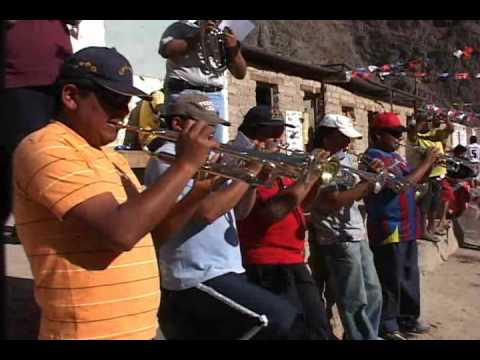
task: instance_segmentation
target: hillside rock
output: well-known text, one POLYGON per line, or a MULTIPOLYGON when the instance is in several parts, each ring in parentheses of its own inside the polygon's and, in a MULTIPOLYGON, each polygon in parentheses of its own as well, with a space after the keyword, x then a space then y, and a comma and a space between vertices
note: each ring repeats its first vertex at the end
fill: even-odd
MULTIPOLYGON (((452 55, 455 50, 470 47, 480 50, 480 20, 455 21, 451 20, 282 20, 255 20, 257 27, 246 39, 247 44, 263 48, 271 52, 313 64, 322 65, 343 63, 355 68, 371 65, 380 65, 419 58, 425 59, 429 70, 433 73, 450 72, 469 72, 475 74, 480 72, 480 55, 476 53, 469 59, 458 59, 452 55)), ((419 82, 418 94, 441 106, 449 106, 453 103, 473 103, 474 111, 480 111, 480 93, 479 80, 456 81, 452 79, 443 81, 425 79, 419 82)), ((415 80, 411 78, 392 78, 383 81, 387 84, 413 93, 415 80)))

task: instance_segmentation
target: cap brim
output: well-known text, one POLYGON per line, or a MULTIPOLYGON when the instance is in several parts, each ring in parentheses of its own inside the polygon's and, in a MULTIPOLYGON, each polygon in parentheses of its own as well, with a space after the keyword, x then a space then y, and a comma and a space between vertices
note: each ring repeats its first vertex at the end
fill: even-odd
POLYGON ((153 97, 139 89, 133 86, 120 84, 116 82, 100 79, 94 78, 92 80, 101 86, 111 91, 122 95, 129 96, 135 96, 141 98, 142 100, 146 100, 151 101, 153 97))
POLYGON ((283 120, 279 120, 271 119, 273 120, 259 122, 258 125, 261 126, 280 126, 284 127, 295 128, 295 126, 294 125, 283 122, 283 120))
POLYGON ((198 120, 203 120, 207 122, 208 124, 212 125, 216 125, 231 126, 231 123, 217 116, 208 114, 210 115, 205 116, 201 117, 203 118, 198 120))
POLYGON ((407 128, 403 126, 398 126, 400 127, 378 127, 375 129, 380 130, 384 130, 400 132, 406 132, 407 130, 407 128))
POLYGON ((348 137, 349 138, 357 139, 358 138, 362 138, 363 136, 362 134, 353 128, 341 127, 336 128, 344 135, 348 137))
MULTIPOLYGON (((219 117, 214 115, 210 116, 210 115, 195 116, 187 115, 196 120, 201 120, 205 121, 210 125, 216 125, 231 126, 231 123, 219 117)), ((162 118, 170 118, 174 116, 186 116, 185 114, 173 113, 171 113, 167 111, 158 115, 162 118)))

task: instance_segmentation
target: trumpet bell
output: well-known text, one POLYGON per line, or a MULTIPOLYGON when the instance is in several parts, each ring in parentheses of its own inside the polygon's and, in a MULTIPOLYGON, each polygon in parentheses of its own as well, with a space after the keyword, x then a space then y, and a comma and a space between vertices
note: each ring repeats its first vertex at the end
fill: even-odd
POLYGON ((322 186, 327 186, 337 179, 337 175, 339 174, 340 168, 340 164, 338 160, 334 158, 332 158, 327 162, 323 164, 322 165, 318 170, 322 172, 321 173, 320 177, 322 182, 322 186))

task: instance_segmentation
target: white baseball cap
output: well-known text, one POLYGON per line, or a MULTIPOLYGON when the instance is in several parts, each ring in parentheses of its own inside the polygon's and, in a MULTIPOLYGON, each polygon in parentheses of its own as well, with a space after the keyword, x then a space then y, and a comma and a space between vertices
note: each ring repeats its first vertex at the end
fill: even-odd
POLYGON ((353 127, 353 124, 351 119, 343 115, 335 114, 326 114, 320 122, 318 126, 337 128, 341 133, 350 138, 362 138, 362 134, 353 127))

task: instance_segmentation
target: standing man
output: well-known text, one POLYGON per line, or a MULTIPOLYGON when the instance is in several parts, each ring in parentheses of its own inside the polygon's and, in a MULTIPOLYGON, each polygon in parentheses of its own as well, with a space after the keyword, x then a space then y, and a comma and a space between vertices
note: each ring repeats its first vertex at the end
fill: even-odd
POLYGON ((428 331, 429 327, 419 322, 420 312, 420 277, 418 265, 417 237, 421 234, 420 216, 415 200, 415 185, 421 182, 429 173, 432 167, 439 157, 439 150, 433 147, 428 148, 424 159, 415 170, 411 169, 403 158, 396 152, 405 130, 398 115, 390 112, 376 114, 372 126, 372 146, 365 152, 369 159, 379 159, 395 176, 401 176, 412 185, 402 192, 398 193, 388 188, 384 188, 377 194, 372 194, 365 199, 367 210, 367 228, 370 244, 373 251, 375 264, 382 288, 383 302, 380 330, 380 336, 386 339, 399 340, 406 339, 401 332, 422 333, 428 331))
MULTIPOLYGON (((0 173, 3 195, 0 203, 1 213, 9 215, 11 208, 11 196, 12 158, 14 149, 26 135, 46 125, 53 115, 55 104, 55 98, 53 86, 61 65, 67 57, 73 53, 67 24, 76 24, 80 20, 5 20, 6 25, 5 46, 5 80, 0 95, 0 117, 2 121, 2 129, 0 133, 0 162, 2 166, 0 173)), ((4 218, 0 224, 3 231, 4 218)))
MULTIPOLYGON (((249 338, 253 335, 260 339, 303 339, 305 328, 300 312, 286 300, 248 281, 243 266, 235 218, 242 219, 250 212, 255 200, 255 188, 242 181, 222 181, 217 185, 209 188, 208 195, 202 199, 192 192, 193 179, 188 184, 174 209, 162 224, 162 231, 156 232, 153 237, 159 242, 159 261, 162 283, 162 295, 160 311, 160 322, 163 332, 168 339, 226 339, 249 338), (265 315, 268 320, 267 326, 259 328, 259 322, 265 315), (257 334, 255 328, 262 330, 257 334)), ((171 129, 181 131, 185 126, 185 119, 206 119, 211 126, 228 124, 216 114, 213 104, 207 97, 200 95, 181 95, 167 105, 167 126, 171 129)), ((148 187, 169 168, 168 163, 153 157, 146 166, 145 182, 148 187)), ((171 143, 166 143, 156 151, 173 155, 176 151, 171 143)), ((254 163, 246 168, 255 175, 261 171, 262 166, 254 163)))
MULTIPOLYGON (((426 216, 426 230, 423 236, 426 240, 436 241, 440 240, 435 235, 445 235, 446 231, 445 227, 448 208, 448 202, 442 202, 442 194, 444 189, 442 184, 447 172, 445 164, 436 164, 431 171, 429 175, 428 182, 429 190, 422 200, 421 205, 423 212, 426 216), (435 220, 440 218, 440 224, 436 226, 435 220)), ((449 136, 453 133, 454 129, 453 124, 447 115, 445 118, 445 128, 441 128, 440 116, 435 116, 432 120, 430 129, 429 121, 424 115, 416 115, 416 124, 408 129, 408 139, 412 144, 417 145, 424 149, 432 148, 436 148, 441 154, 445 153, 445 143, 449 136)))
MULTIPOLYGON (((319 184, 319 174, 313 174, 312 179, 299 181, 286 177, 277 178, 271 187, 257 186, 255 206, 247 217, 238 221, 238 226, 244 266, 249 280, 262 287, 285 298, 302 313, 307 330, 303 338, 312 340, 331 339, 324 306, 317 288, 305 262, 305 247, 306 221, 303 210, 310 206, 319 184)), ((274 117, 269 106, 256 106, 248 111, 239 129, 238 137, 252 144, 256 142, 264 146, 270 151, 278 151, 277 142, 281 139, 286 125, 284 119, 274 117)))
POLYGON ((480 163, 480 145, 477 141, 477 137, 474 135, 472 135, 469 140, 469 145, 467 145, 467 150, 466 155, 468 160, 475 163, 480 163))
MULTIPOLYGON (((311 218, 315 236, 312 240, 312 256, 319 256, 321 261, 326 265, 330 276, 328 280, 332 282, 337 304, 347 340, 377 340, 378 336, 382 304, 382 297, 380 285, 373 260, 373 256, 369 246, 363 218, 359 208, 360 201, 371 194, 374 190, 374 184, 362 181, 358 182, 344 182, 340 179, 330 185, 321 189, 318 194, 313 206, 311 218)), ((346 116, 334 114, 327 114, 318 125, 314 140, 314 146, 328 151, 339 160, 340 164, 352 167, 358 167, 352 155, 346 152, 352 139, 361 138, 362 134, 354 128, 351 120, 346 116)), ((376 160, 371 164, 376 171, 383 166, 376 160)))
POLYGON ((158 268, 151 234, 167 216, 184 186, 206 159, 210 149, 219 145, 211 139, 213 131, 203 122, 186 121, 185 128, 179 136, 176 162, 148 190, 141 192, 141 186, 124 158, 117 153, 104 147, 116 138, 118 130, 116 125, 126 116, 131 96, 148 97, 145 93, 133 87, 132 69, 127 59, 113 49, 101 47, 88 47, 74 54, 63 65, 58 80, 58 107, 54 117, 48 125, 26 137, 17 148, 14 157, 15 213, 20 241, 24 247, 33 272, 35 297, 42 311, 39 339, 153 339, 158 326, 157 315, 160 297, 158 268))
POLYGON ((476 187, 480 181, 480 145, 477 141, 477 137, 474 135, 472 135, 469 140, 469 144, 467 146, 466 156, 469 161, 473 163, 473 167, 476 173, 476 177, 475 181, 477 184, 473 183, 476 187))
MULTIPOLYGON (((225 118, 224 99, 222 92, 225 82, 224 73, 212 73, 205 66, 200 42, 202 34, 199 25, 199 20, 180 20, 169 26, 162 35, 159 48, 159 54, 167 59, 164 89, 166 93, 166 103, 171 101, 180 94, 194 94, 207 96, 213 103, 220 117, 225 118)), ((242 79, 246 76, 247 64, 241 53, 240 44, 235 35, 230 29, 226 28, 223 39, 227 58, 227 68, 235 78, 242 79)), ((216 126, 216 139, 225 143, 228 139, 228 134, 222 126, 216 126)), ((209 20, 208 25, 204 28, 205 33, 213 30, 222 20, 209 20)))

